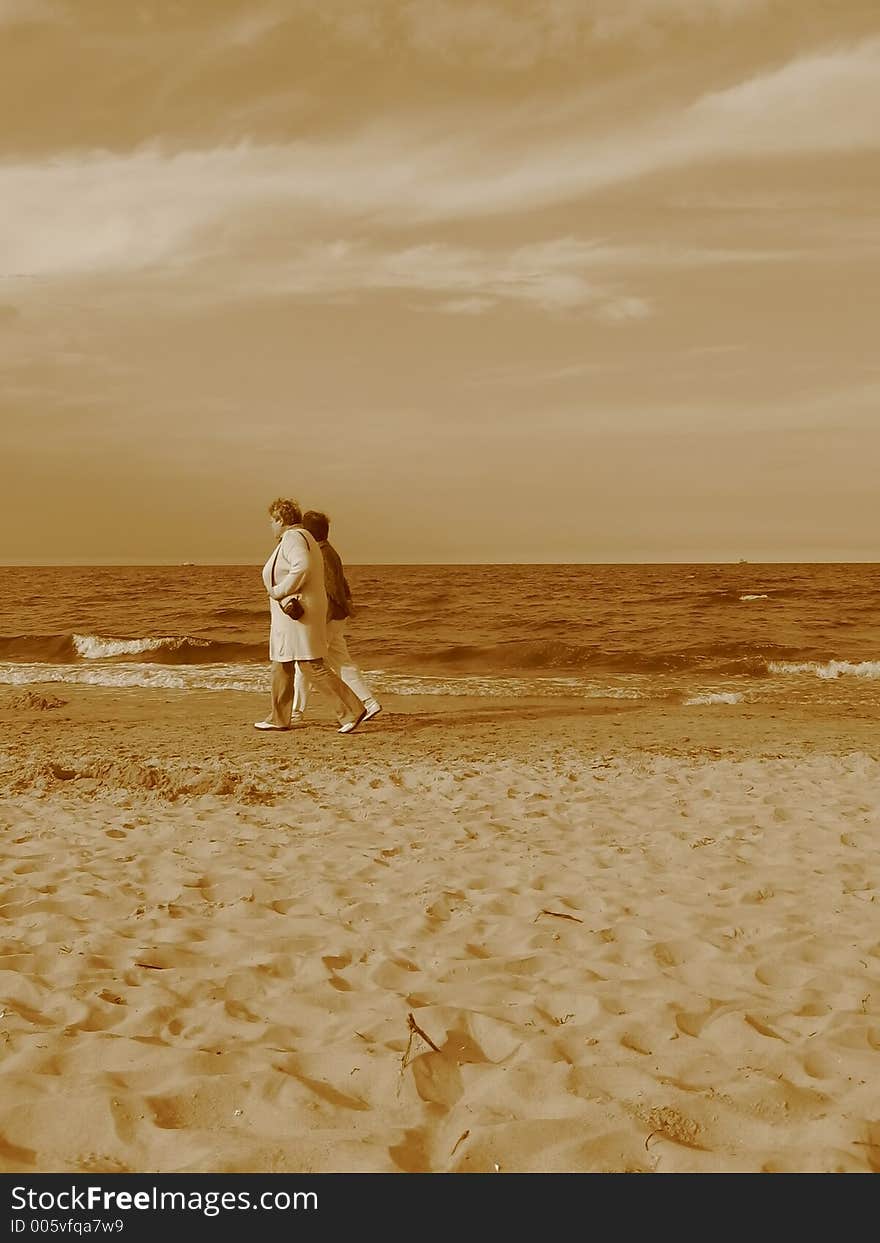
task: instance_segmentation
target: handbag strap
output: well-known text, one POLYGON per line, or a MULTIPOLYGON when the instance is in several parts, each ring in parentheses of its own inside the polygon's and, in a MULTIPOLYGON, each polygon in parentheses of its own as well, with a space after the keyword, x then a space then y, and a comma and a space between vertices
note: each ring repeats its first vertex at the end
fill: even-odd
MULTIPOLYGON (((281 550, 281 541, 280 539, 272 561, 271 572, 271 585, 275 587, 275 572, 277 560, 281 550)), ((303 531, 299 529, 298 533, 303 536, 307 551, 310 551, 310 547, 303 531)))

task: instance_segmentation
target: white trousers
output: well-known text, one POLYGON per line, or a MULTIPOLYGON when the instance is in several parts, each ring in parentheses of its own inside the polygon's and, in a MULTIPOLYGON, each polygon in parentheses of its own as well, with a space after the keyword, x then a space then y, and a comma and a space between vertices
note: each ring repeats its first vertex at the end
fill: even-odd
MULTIPOLYGON (((354 663, 349 651, 345 634, 346 620, 330 620, 327 624, 328 651, 326 661, 330 667, 363 703, 374 698, 372 689, 360 670, 354 663)), ((293 714, 304 713, 307 707, 309 695, 309 680, 297 664, 294 685, 293 714)))

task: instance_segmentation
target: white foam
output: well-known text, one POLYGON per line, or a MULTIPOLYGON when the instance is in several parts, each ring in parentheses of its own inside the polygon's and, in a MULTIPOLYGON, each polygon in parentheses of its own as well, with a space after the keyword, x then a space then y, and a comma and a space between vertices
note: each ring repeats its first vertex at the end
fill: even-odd
POLYGON ((699 694, 684 701, 685 706, 719 704, 735 704, 741 702, 743 698, 742 693, 730 692, 713 692, 709 693, 699 694))
POLYGON ((377 691, 406 696, 427 695, 495 697, 544 697, 567 696, 582 698, 640 699, 645 697, 642 691, 628 687, 588 684, 582 679, 574 677, 543 678, 483 677, 472 675, 453 677, 410 676, 369 671, 368 677, 377 691))
POLYGON ((769 599, 770 597, 768 593, 759 593, 755 594, 745 594, 740 596, 739 598, 741 602, 758 600, 763 599, 769 599))
POLYGON ((175 640, 162 638, 122 639, 107 639, 99 636, 74 634, 73 639, 74 648, 79 656, 85 659, 102 659, 126 655, 134 655, 149 651, 154 651, 174 644, 175 640))
POLYGON ((150 664, 124 664, 94 666, 0 663, 0 683, 19 686, 43 683, 58 683, 116 688, 147 688, 192 690, 264 692, 270 683, 268 666, 170 666, 150 664))
POLYGON ((770 662, 768 668, 771 673, 780 674, 810 674, 822 679, 831 680, 843 676, 852 676, 865 679, 880 679, 880 661, 870 661, 854 662, 833 660, 824 663, 818 662, 770 662))
MULTIPOLYGON (((40 683, 61 683, 119 688, 145 688, 266 693, 270 680, 269 664, 228 664, 171 666, 151 663, 75 664, 7 663, 0 664, 0 684, 29 685, 40 683)), ((639 699, 646 697, 643 692, 632 687, 589 683, 577 678, 483 678, 472 676, 441 678, 402 675, 370 670, 368 676, 377 692, 400 695, 506 697, 552 697, 569 696, 583 698, 639 699)))

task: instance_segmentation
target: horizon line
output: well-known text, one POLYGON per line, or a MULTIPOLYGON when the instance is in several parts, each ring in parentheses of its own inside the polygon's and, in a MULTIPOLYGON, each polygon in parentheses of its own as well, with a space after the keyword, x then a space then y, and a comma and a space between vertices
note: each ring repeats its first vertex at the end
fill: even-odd
MULTIPOLYGON (((850 558, 815 558, 807 559, 773 558, 768 560, 756 558, 694 559, 658 559, 509 561, 345 561, 346 566, 357 568, 428 567, 443 568, 447 567, 542 566, 643 566, 748 565, 759 566, 782 565, 880 565, 880 554, 876 557, 850 558)), ((139 568, 259 568, 257 561, 179 561, 175 560, 121 561, 112 560, 90 561, 67 560, 24 561, 0 559, 0 568, 40 569, 139 568)))

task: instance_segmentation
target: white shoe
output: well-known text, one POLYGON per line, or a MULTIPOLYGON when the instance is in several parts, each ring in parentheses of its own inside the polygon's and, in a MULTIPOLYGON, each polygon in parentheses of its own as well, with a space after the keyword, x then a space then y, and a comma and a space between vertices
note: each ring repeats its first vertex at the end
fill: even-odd
POLYGON ((382 712, 382 705, 376 700, 367 701, 366 708, 366 712, 364 718, 364 722, 371 720, 382 712))
POLYGON ((365 719, 367 715, 366 709, 363 709, 357 717, 342 724, 337 731, 341 734, 348 734, 354 731, 365 719))
POLYGON ((283 732, 289 730, 290 726, 277 725, 272 721, 262 721, 254 722, 254 728, 263 731, 274 731, 283 732))

